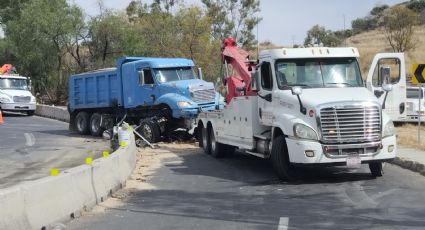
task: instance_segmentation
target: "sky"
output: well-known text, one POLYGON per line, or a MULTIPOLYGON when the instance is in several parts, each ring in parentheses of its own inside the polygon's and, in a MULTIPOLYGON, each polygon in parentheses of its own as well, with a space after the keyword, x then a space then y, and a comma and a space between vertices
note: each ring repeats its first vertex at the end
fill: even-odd
MULTIPOLYGON (((263 18, 258 27, 258 39, 260 42, 265 41, 270 41, 277 45, 285 45, 302 44, 308 30, 313 26, 317 24, 331 30, 339 30, 344 29, 344 20, 346 29, 351 28, 351 21, 357 18, 367 16, 371 9, 375 6, 384 4, 391 5, 403 2, 408 0, 260 0, 260 5, 261 11, 258 16, 263 18)), ((93 16, 98 14, 98 0, 74 0, 76 4, 80 5, 86 13, 93 16)), ((103 0, 103 4, 107 8, 119 10, 124 10, 131 0, 103 0)), ((188 4, 201 4, 201 0, 184 0, 188 4)), ((152 2, 149 0, 142 0, 142 2, 152 2)))

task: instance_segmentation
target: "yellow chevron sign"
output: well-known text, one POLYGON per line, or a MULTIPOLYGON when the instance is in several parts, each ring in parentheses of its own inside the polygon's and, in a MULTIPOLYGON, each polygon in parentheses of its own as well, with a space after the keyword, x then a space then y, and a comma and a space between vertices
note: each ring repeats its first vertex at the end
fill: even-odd
POLYGON ((416 85, 420 83, 425 83, 425 75, 424 71, 425 67, 425 64, 412 64, 412 84, 414 84, 416 85))

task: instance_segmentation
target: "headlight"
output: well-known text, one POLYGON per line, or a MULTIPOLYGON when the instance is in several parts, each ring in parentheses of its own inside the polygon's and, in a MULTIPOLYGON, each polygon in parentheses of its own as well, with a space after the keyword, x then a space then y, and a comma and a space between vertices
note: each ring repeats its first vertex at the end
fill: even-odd
POLYGON ((1 96, 0 99, 0 103, 6 103, 11 102, 10 98, 9 98, 5 96, 1 96))
POLYGON ((299 123, 294 125, 294 134, 295 136, 303 139, 307 139, 318 140, 318 136, 316 132, 311 128, 303 124, 302 124, 299 123))
POLYGON ((184 101, 181 101, 177 102, 178 107, 181 108, 190 107, 192 104, 190 102, 184 101))
POLYGON ((382 137, 383 135, 383 138, 394 135, 395 133, 395 129, 392 121, 388 121, 384 127, 382 137))
POLYGON ((36 99, 33 95, 31 98, 31 103, 36 103, 36 99))

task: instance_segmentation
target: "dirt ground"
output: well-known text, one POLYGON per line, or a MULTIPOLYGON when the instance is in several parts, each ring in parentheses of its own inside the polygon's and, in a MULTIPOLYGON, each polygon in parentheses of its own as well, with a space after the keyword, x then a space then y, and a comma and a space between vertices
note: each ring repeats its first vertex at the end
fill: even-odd
POLYGON ((402 125, 396 126, 397 141, 398 145, 404 147, 420 149, 425 151, 425 126, 421 126, 420 134, 421 140, 421 145, 418 145, 418 126, 415 124, 404 124, 402 125))

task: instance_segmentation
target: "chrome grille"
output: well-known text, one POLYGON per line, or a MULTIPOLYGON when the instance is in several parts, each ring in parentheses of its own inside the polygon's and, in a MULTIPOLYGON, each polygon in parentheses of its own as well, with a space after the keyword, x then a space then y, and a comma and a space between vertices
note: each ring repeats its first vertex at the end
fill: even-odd
POLYGON ((203 90, 199 90, 193 91, 192 99, 197 103, 204 103, 213 101, 215 97, 215 90, 213 89, 207 89, 203 90))
POLYGON ((380 106, 373 104, 361 104, 359 105, 349 105, 326 107, 320 109, 320 121, 322 140, 325 143, 350 143, 376 141, 380 140, 381 134, 381 125, 380 106))
POLYGON ((13 99, 14 102, 21 103, 29 103, 31 101, 31 97, 29 96, 14 96, 13 99))

